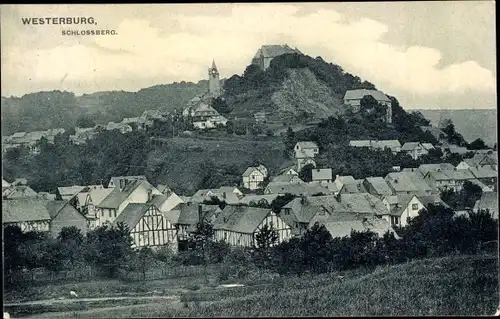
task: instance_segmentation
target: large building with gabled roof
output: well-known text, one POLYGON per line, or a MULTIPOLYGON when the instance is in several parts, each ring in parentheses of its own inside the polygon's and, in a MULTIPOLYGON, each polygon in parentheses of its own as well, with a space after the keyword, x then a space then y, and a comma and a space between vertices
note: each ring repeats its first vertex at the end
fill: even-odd
POLYGON ((252 60, 251 64, 259 66, 262 70, 266 70, 270 65, 271 61, 276 57, 285 54, 291 54, 295 53, 302 54, 297 48, 293 49, 286 44, 282 45, 264 45, 260 48, 258 50, 252 60))

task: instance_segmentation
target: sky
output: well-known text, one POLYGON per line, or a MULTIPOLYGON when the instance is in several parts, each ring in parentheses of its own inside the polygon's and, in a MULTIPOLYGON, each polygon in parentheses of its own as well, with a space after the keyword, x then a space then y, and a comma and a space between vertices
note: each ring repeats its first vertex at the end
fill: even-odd
POLYGON ((184 81, 197 82, 208 77, 208 69, 214 58, 222 79, 242 73, 260 46, 268 44, 287 44, 312 57, 320 56, 326 61, 340 65, 344 70, 376 85, 378 89, 397 98, 405 109, 420 108, 431 109, 496 108, 495 1, 428 1, 422 2, 311 3, 263 4, 145 4, 91 5, 0 5, 1 88, 2 96, 18 96, 39 91, 64 90, 80 94, 111 90, 135 91, 153 85, 184 81), (24 25, 21 19, 35 17, 93 17, 95 25, 24 25), (114 30, 116 35, 62 35, 63 30, 114 30))

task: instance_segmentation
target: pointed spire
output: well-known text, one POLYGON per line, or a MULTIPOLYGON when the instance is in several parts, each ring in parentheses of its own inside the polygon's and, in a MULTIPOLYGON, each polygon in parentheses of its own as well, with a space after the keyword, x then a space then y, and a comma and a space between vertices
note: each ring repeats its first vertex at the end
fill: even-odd
POLYGON ((217 70, 216 63, 215 65, 215 61, 213 58, 212 69, 213 69, 217 70))

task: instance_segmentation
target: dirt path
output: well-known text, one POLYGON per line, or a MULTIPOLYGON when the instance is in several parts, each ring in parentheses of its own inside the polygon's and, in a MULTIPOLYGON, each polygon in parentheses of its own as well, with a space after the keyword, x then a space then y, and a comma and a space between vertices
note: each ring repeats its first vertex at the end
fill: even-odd
POLYGON ((8 303, 4 304, 4 307, 15 306, 20 306, 43 305, 62 304, 66 304, 78 302, 85 302, 104 301, 127 300, 157 300, 161 299, 168 300, 173 300, 181 298, 177 295, 169 295, 167 296, 124 296, 106 297, 84 298, 58 299, 49 299, 33 301, 26 302, 12 303, 8 303))
MULTIPOLYGON (((102 315, 102 318, 109 318, 109 311, 114 311, 112 312, 128 309, 142 309, 146 310, 151 307, 159 305, 156 303, 142 303, 135 305, 129 305, 102 307, 84 310, 66 311, 41 313, 32 315, 19 317, 24 319, 35 318, 43 319, 48 318, 58 319, 61 318, 84 318, 89 315, 97 316, 102 315)), ((173 307, 180 307, 181 305, 180 298, 177 296, 171 299, 168 304, 173 307)))

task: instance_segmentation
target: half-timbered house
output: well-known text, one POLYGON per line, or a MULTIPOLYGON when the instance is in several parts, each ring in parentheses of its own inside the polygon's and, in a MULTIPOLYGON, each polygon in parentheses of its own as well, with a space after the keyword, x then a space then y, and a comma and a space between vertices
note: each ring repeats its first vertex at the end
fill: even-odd
POLYGON ((216 240, 224 241, 234 246, 255 247, 257 243, 256 236, 266 224, 276 231, 278 235, 277 244, 289 239, 292 235, 290 226, 270 209, 264 208, 244 206, 233 206, 227 205, 213 223, 214 232, 214 236, 216 240))
POLYGON ((186 247, 187 241, 191 233, 196 230, 197 223, 202 219, 213 223, 215 219, 222 211, 218 205, 197 204, 185 203, 180 203, 166 214, 170 216, 178 216, 177 221, 175 224, 177 228, 177 236, 179 244, 179 250, 184 250, 186 247))
POLYGON ((129 203, 118 217, 114 220, 113 225, 117 225, 119 223, 124 223, 130 230, 130 235, 133 239, 132 248, 150 247, 162 247, 166 246, 177 251, 177 231, 174 223, 170 220, 154 205, 150 203, 129 203))
POLYGON ((22 199, 15 199, 2 201, 2 226, 6 227, 11 225, 20 227, 23 232, 35 231, 48 232, 50 229, 50 223, 51 217, 47 205, 49 200, 37 198, 26 198, 22 199))

